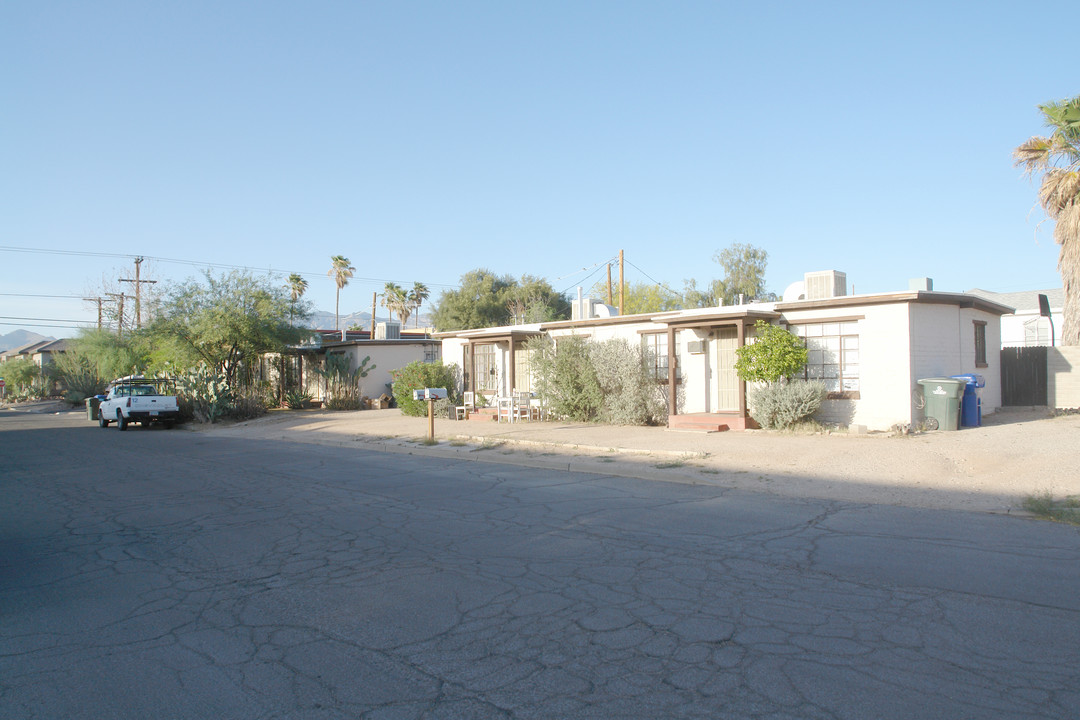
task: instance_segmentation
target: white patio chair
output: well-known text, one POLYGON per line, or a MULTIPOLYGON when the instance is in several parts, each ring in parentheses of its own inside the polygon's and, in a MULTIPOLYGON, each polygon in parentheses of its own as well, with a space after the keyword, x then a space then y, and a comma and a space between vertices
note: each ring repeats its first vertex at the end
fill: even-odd
POLYGON ((531 406, 532 394, 528 392, 516 392, 514 395, 514 400, 512 408, 513 420, 525 420, 527 421, 532 419, 532 410, 531 406))
POLYGON ((475 392, 467 391, 463 393, 463 404, 459 406, 455 406, 455 419, 461 420, 467 418, 470 413, 475 412, 476 408, 475 403, 475 392))

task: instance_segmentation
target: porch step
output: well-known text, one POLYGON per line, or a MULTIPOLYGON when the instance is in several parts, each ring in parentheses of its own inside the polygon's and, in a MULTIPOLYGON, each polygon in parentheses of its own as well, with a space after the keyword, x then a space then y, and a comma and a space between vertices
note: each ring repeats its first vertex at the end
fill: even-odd
POLYGON ((470 421, 477 421, 484 422, 497 421, 498 417, 497 408, 492 408, 480 408, 473 411, 470 411, 468 419, 470 421))

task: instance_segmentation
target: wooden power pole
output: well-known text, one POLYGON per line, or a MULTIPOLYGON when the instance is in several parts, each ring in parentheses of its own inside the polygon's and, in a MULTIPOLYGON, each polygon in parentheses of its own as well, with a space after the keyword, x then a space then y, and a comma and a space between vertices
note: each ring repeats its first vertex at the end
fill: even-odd
POLYGON ((122 329, 124 318, 124 304, 125 294, 123 293, 118 294, 114 293, 105 293, 107 295, 118 299, 118 326, 117 331, 118 339, 122 339, 122 329))
POLYGON ((374 340, 375 336, 375 317, 377 306, 377 292, 373 292, 372 307, 370 327, 369 336, 369 340, 374 340))
POLYGON ((83 298, 83 300, 90 302, 96 302, 98 318, 97 323, 97 328, 100 332, 103 326, 103 306, 104 298, 98 297, 93 298, 83 298))
POLYGON ((134 283, 135 287, 135 300, 136 328, 141 328, 141 284, 147 283, 152 284, 158 282, 153 280, 140 280, 140 266, 144 259, 140 256, 135 258, 135 279, 125 279, 121 278, 120 282, 134 283))
POLYGON ((620 316, 624 315, 623 311, 625 299, 624 270, 624 251, 620 249, 619 254, 619 303, 618 307, 620 316))

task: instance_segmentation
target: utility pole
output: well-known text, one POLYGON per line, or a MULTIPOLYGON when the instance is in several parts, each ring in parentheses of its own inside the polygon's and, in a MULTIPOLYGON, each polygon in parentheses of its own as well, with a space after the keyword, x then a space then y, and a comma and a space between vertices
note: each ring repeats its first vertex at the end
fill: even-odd
POLYGON ((123 293, 118 294, 114 293, 106 293, 107 296, 118 298, 118 330, 117 334, 119 339, 122 339, 122 329, 124 317, 124 304, 125 294, 123 293))
POLYGON ((152 284, 158 282, 153 280, 140 280, 140 266, 144 259, 140 256, 135 258, 135 279, 120 279, 121 282, 135 283, 135 299, 136 327, 141 329, 141 284, 145 283, 152 284))
POLYGON ((93 302, 97 302, 98 313, 97 328, 100 332, 103 326, 103 304, 104 298, 98 297, 93 298, 83 298, 84 301, 93 302))
POLYGON ((377 307, 377 292, 373 292, 372 307, 370 327, 369 340, 374 340, 375 336, 375 315, 377 307))
POLYGON ((610 261, 607 265, 607 304, 612 306, 613 302, 612 276, 611 269, 611 265, 610 261))
POLYGON ((624 251, 620 249, 619 254, 619 315, 623 316, 623 311, 625 299, 624 270, 624 251))

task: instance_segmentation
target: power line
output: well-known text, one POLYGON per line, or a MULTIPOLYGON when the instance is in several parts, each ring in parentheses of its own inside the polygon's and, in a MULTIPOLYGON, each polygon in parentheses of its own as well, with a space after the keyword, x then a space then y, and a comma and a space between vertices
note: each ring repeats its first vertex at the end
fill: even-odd
POLYGON ((601 263, 596 266, 594 271, 562 292, 564 295, 569 292, 575 287, 580 285, 584 286, 585 282, 595 275, 600 272, 602 268, 606 267, 608 263, 607 262, 601 263))
MULTIPOLYGON (((214 262, 206 262, 156 256, 140 256, 132 254, 111 253, 79 250, 63 250, 9 246, 0 246, 0 251, 73 256, 114 258, 134 261, 138 257, 158 262, 185 265, 198 268, 239 270, 260 273, 264 272, 279 277, 286 277, 294 272, 302 276, 313 277, 326 277, 326 272, 282 270, 275 271, 268 267, 257 267, 214 262)), ((383 284, 388 282, 403 283, 414 282, 410 281, 353 276, 350 280, 383 284)), ((425 282, 429 287, 456 288, 460 286, 445 283, 425 282)))
POLYGON ((623 260, 629 265, 640 272, 647 278, 659 287, 680 298, 682 294, 673 290, 665 284, 655 280, 641 269, 628 260, 623 260))
POLYGON ((592 266, 581 269, 556 278, 553 282, 558 282, 579 273, 584 272, 598 268, 601 266, 609 264, 617 260, 617 256, 613 256, 607 260, 598 262, 592 266))
POLYGON ((86 299, 79 295, 61 295, 39 294, 11 293, 0 293, 0 296, 15 297, 40 298, 69 299, 76 299, 81 300, 86 299))
POLYGON ((0 319, 11 320, 33 321, 56 322, 78 323, 89 322, 80 320, 72 319, 42 318, 10 316, 9 316, 0 316, 0 319))
MULTIPOLYGON (((33 327, 48 328, 71 329, 81 329, 88 326, 85 324, 81 325, 75 324, 71 324, 59 325, 47 323, 36 323, 33 327)), ((24 327, 27 323, 5 322, 0 321, 0 326, 17 326, 24 327)), ((80 322, 82 321, 69 321, 73 323, 80 322)))

